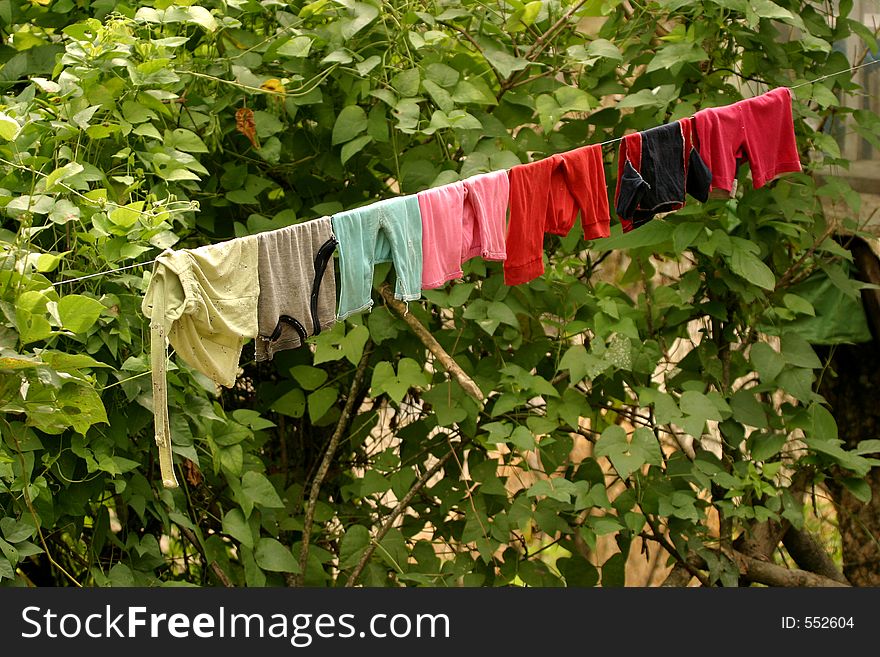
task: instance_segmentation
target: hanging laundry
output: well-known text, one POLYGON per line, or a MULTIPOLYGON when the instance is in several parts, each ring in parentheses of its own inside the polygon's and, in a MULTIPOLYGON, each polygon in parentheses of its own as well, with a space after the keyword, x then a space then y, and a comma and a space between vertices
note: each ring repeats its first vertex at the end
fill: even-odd
POLYGON ((795 138, 791 105, 792 93, 788 88, 780 87, 757 97, 746 99, 728 106, 701 110, 694 115, 699 141, 699 153, 712 172, 712 189, 718 189, 730 193, 734 189, 738 160, 747 160, 750 166, 754 188, 759 188, 779 175, 802 170, 795 138))
POLYGON ((422 289, 433 289, 462 276, 462 264, 474 257, 480 256, 487 260, 501 261, 506 258, 504 234, 509 194, 509 179, 506 171, 496 171, 421 192, 417 195, 422 224, 423 254, 422 289))
POLYGON ((168 342, 185 362, 220 385, 228 387, 234 386, 243 340, 257 335, 257 305, 259 294, 257 237, 250 236, 190 250, 166 251, 157 259, 151 280, 142 303, 142 311, 151 321, 151 361, 156 443, 159 447, 161 476, 165 487, 172 488, 178 486, 173 467, 167 403, 166 363, 168 342))
POLYGON ((339 243, 339 301, 337 320, 342 321, 350 315, 370 309, 373 304, 371 296, 374 264, 392 261, 396 274, 395 297, 404 301, 418 300, 421 294, 422 254, 422 227, 418 199, 413 195, 379 201, 365 207, 336 214, 331 217, 333 232, 339 243))
POLYGON ((515 166, 509 171, 510 189, 510 215, 507 234, 507 259, 504 265, 505 281, 506 285, 517 285, 530 281, 544 272, 543 255, 543 237, 546 232, 562 236, 569 234, 579 211, 586 240, 610 236, 609 209, 601 146, 597 144, 579 148, 563 154, 558 154, 533 163, 515 166))
POLYGON ((704 203, 708 198, 712 175, 694 145, 693 119, 690 118, 625 136, 621 142, 618 159, 618 175, 615 192, 615 209, 621 220, 624 233, 645 224, 657 214, 677 210, 684 206, 686 192, 704 203))
POLYGON ((258 338, 255 342, 255 356, 257 361, 272 359, 276 352, 301 346, 309 335, 315 335, 336 323, 336 281, 333 258, 337 243, 332 231, 331 221, 329 216, 275 230, 257 234, 259 262, 258 338))

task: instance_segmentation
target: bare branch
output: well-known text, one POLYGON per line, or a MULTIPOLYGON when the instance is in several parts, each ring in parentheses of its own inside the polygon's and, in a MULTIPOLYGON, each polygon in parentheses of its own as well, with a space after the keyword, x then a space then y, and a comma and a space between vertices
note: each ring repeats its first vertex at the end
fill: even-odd
MULTIPOLYGON (((454 454, 454 449, 450 449, 448 453, 443 456, 418 479, 386 519, 367 548, 346 582, 345 587, 353 587, 356 583, 376 549, 378 545, 392 527, 395 521, 406 509, 414 497, 454 454)), ((464 445, 464 441, 458 445, 464 445)))
POLYGON ((308 504, 305 515, 299 563, 300 571, 293 581, 298 585, 303 585, 308 559, 311 534, 314 521, 314 517, 321 486, 326 476, 333 458, 342 436, 347 428, 354 409, 354 405, 365 376, 371 350, 369 344, 365 347, 362 357, 359 362, 349 390, 349 394, 331 438, 317 473, 312 481, 308 504))
POLYGON ((484 402, 485 396, 477 384, 469 377, 452 357, 448 354, 425 326, 408 311, 404 303, 395 298, 389 284, 384 282, 378 290, 388 306, 396 312, 409 326, 415 334, 425 346, 437 359, 452 377, 456 380, 466 393, 480 404, 484 402))

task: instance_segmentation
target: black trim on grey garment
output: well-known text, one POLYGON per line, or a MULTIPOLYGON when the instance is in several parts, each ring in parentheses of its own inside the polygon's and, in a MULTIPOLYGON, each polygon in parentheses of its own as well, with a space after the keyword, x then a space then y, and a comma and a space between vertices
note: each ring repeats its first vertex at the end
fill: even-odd
POLYGON ((318 299, 323 276, 328 265, 332 261, 332 257, 338 243, 337 239, 332 235, 319 249, 315 257, 314 262, 315 275, 312 287, 310 301, 310 305, 313 327, 313 335, 318 335, 321 331, 321 324, 318 315, 318 299))
POLYGON ((268 341, 274 342, 281 337, 282 329, 282 324, 287 324, 295 329, 301 339, 301 343, 305 343, 307 336, 305 327, 295 318, 284 314, 280 316, 275 328, 268 341))

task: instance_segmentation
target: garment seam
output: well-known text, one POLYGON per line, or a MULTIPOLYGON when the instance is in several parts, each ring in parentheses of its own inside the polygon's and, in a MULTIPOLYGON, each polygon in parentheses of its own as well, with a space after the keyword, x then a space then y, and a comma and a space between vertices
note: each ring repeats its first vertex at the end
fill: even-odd
POLYGON ((343 314, 337 314, 337 322, 341 322, 353 315, 363 312, 368 309, 371 309, 374 304, 373 299, 370 299, 369 302, 353 310, 347 311, 343 314))
POLYGON ((459 269, 456 273, 450 273, 444 274, 440 280, 431 281, 422 283, 422 289, 432 289, 441 286, 447 282, 463 276, 463 270, 459 269))

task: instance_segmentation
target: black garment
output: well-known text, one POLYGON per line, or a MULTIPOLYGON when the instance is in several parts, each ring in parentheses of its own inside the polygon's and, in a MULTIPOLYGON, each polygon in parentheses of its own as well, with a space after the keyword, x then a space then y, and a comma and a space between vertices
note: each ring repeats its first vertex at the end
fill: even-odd
POLYGON ((646 223, 657 213, 673 211, 683 207, 686 193, 704 202, 708 197, 711 174, 694 146, 693 121, 679 121, 625 137, 621 147, 615 209, 622 220, 625 232, 646 223), (685 159, 685 148, 689 155, 685 159))

